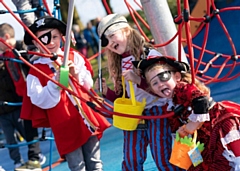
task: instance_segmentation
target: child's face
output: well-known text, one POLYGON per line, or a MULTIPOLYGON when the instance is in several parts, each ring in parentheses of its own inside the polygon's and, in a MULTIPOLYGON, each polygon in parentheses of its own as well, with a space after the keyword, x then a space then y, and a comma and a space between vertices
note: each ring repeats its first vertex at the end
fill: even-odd
MULTIPOLYGON (((0 51, 4 52, 5 51, 9 48, 3 43, 2 42, 1 40, 0 43, 0 51)), ((6 38, 4 37, 0 37, 1 38, 7 42, 5 43, 8 43, 6 38)))
POLYGON ((148 82, 152 91, 157 95, 160 97, 167 98, 172 98, 173 92, 174 89, 177 83, 178 80, 179 82, 181 78, 181 74, 178 72, 172 72, 167 69, 159 68, 154 68, 146 73, 145 75, 148 82))
POLYGON ((127 47, 127 32, 125 32, 121 29, 117 31, 112 34, 107 36, 107 38, 109 42, 107 46, 105 47, 107 48, 111 51, 120 55, 124 53, 126 51, 127 47))
MULTIPOLYGON (((45 29, 47 30, 39 31, 37 32, 36 35, 39 39, 45 46, 49 51, 53 53, 57 53, 57 52, 60 47, 61 43, 61 34, 58 29, 45 29)), ((39 48, 42 53, 46 53, 42 47, 34 40, 33 39, 33 43, 39 48)))
MULTIPOLYGON (((0 40, 0 52, 2 52, 5 51, 6 47, 5 44, 2 43, 0 40)), ((0 53, 1 54, 1 53, 0 53)))

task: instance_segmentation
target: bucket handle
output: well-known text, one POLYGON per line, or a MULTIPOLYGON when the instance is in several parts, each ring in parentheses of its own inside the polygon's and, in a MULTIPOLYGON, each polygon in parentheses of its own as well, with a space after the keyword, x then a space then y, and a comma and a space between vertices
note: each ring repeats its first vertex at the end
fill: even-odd
MULTIPOLYGON (((131 100, 133 105, 136 106, 136 100, 134 90, 132 81, 128 81, 130 89, 131 100)), ((123 96, 121 97, 125 98, 125 90, 126 92, 125 84, 125 80, 123 76, 122 77, 122 82, 123 92, 123 96)))
POLYGON ((192 142, 194 143, 194 147, 196 144, 197 134, 197 130, 196 131, 195 129, 194 134, 192 142))

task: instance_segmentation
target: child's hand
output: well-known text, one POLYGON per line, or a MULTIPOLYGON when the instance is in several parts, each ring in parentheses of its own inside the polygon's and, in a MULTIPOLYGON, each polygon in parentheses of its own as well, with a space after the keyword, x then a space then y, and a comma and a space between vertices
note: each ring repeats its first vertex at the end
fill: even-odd
POLYGON ((73 61, 69 60, 68 62, 69 72, 72 76, 78 80, 78 74, 76 70, 75 63, 74 65, 73 61))
POLYGON ((184 125, 180 127, 177 131, 178 132, 180 137, 182 138, 186 136, 188 136, 188 132, 185 131, 185 129, 186 125, 184 125))
POLYGON ((185 131, 189 134, 193 134, 195 130, 196 130, 204 123, 202 122, 193 122, 191 121, 187 123, 185 129, 185 131))
MULTIPOLYGON (((107 94, 107 89, 108 89, 107 85, 106 80, 105 78, 102 78, 102 94, 105 95, 107 94)), ((94 86, 98 91, 100 88, 99 83, 99 79, 97 78, 95 82, 94 86)))
POLYGON ((60 70, 57 70, 56 72, 55 79, 58 83, 60 79, 60 70))
POLYGON ((122 72, 123 77, 124 75, 125 80, 129 81, 133 81, 131 82, 138 84, 139 86, 141 82, 141 78, 135 73, 131 70, 126 70, 122 72))

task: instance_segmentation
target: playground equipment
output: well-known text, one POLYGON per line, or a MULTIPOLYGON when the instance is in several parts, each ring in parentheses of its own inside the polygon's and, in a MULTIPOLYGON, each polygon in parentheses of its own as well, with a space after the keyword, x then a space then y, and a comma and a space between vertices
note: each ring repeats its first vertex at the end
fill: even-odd
MULTIPOLYGON (((155 41, 154 45, 168 55, 173 56, 182 61, 188 61, 192 69, 191 73, 193 78, 197 77, 199 79, 210 87, 212 91, 212 96, 217 100, 228 99, 236 102, 240 102, 240 97, 236 97, 236 92, 239 92, 240 88, 237 83, 240 81, 239 74, 239 61, 238 57, 240 52, 240 47, 239 43, 240 35, 235 28, 239 28, 239 22, 233 20, 238 18, 240 11, 240 2, 236 0, 231 2, 223 1, 214 2, 214 0, 199 0, 192 12, 189 10, 188 1, 186 0, 183 1, 183 8, 181 10, 180 1, 176 1, 178 11, 177 16, 173 19, 170 13, 168 5, 165 0, 153 0, 149 1, 145 0, 141 0, 141 5, 136 1, 134 1, 144 12, 149 25, 145 22, 131 6, 127 0, 124 0, 131 16, 140 32, 144 34, 139 24, 139 20, 145 26, 150 28, 155 41)), ((62 88, 73 94, 81 100, 92 106, 92 108, 105 116, 112 117, 126 117, 126 115, 121 112, 117 111, 112 112, 113 107, 105 102, 100 102, 93 97, 98 95, 92 90, 89 96, 95 103, 87 101, 70 90, 63 84, 54 82, 62 88), (108 109, 103 105, 108 105, 108 109)), ((45 12, 49 12, 46 2, 42 4, 43 8, 37 8, 26 11, 11 11, 6 5, 3 0, 0 1, 7 10, 0 13, 11 13, 16 20, 20 23, 22 23, 19 18, 15 17, 14 13, 27 12, 32 12, 40 9, 45 12)), ((130 114, 127 119, 135 118, 135 120, 144 119, 157 119, 163 116, 154 117, 138 116, 130 114)), ((51 15, 61 16, 59 9, 56 4, 60 3, 54 0, 54 6, 51 15)), ((18 60, 32 67, 31 64, 20 57, 14 61, 19 62, 18 60)), ((103 4, 109 13, 111 13, 106 0, 102 0, 103 4)), ((94 54, 89 60, 93 59, 100 54, 94 54)), ((49 53, 48 55, 42 55, 46 57, 53 57, 53 55, 49 53)), ((172 116, 173 114, 165 115, 164 117, 172 116)), ((30 54, 37 54, 37 53, 29 51, 30 54)), ((22 25, 27 31, 26 26, 22 25)), ((49 164, 51 169, 51 161, 49 164)), ((69 42, 70 38, 67 39, 69 42)), ((84 90, 84 89, 79 85, 84 90)))

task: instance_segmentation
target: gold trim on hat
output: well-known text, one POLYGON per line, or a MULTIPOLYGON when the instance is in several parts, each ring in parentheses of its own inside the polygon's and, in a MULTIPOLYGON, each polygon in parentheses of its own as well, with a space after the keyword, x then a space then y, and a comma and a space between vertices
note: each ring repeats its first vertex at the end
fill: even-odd
POLYGON ((137 66, 137 69, 139 69, 140 65, 143 60, 140 60, 137 66))

